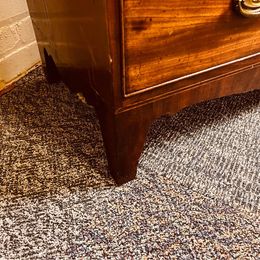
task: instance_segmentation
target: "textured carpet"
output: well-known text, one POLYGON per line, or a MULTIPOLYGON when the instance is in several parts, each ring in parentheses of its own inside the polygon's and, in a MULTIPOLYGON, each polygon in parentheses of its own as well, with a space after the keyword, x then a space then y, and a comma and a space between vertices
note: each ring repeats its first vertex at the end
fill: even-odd
POLYGON ((47 85, 40 68, 36 70, 16 83, 17 88, 0 98, 0 259, 175 259, 260 259, 260 249, 259 193, 260 187, 260 92, 258 91, 203 103, 186 109, 174 116, 163 117, 155 122, 151 128, 144 151, 139 162, 137 179, 120 187, 115 187, 113 180, 107 175, 107 164, 99 126, 94 110, 82 102, 62 84, 54 85, 47 85))

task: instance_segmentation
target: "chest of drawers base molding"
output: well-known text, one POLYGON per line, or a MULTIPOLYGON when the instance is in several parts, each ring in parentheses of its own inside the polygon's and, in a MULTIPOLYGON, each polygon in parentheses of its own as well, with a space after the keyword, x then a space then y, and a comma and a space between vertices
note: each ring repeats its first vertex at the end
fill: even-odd
MULTIPOLYGON (((190 9, 180 8, 176 14, 169 5, 169 1, 163 0, 159 4, 156 0, 147 2, 151 6, 146 6, 138 1, 133 0, 117 1, 91 1, 79 0, 76 5, 67 0, 45 0, 39 1, 27 0, 44 66, 49 80, 56 80, 60 77, 73 91, 81 91, 86 95, 87 101, 95 107, 100 123, 110 171, 117 184, 122 184, 135 178, 139 158, 142 152, 148 130, 154 119, 166 114, 173 114, 188 106, 207 100, 249 91, 260 88, 260 49, 256 46, 260 45, 259 19, 248 20, 228 9, 230 1, 217 1, 217 7, 207 6, 209 13, 204 15, 205 23, 198 26, 201 13, 197 16, 190 11, 196 10, 195 5, 190 9), (182 42, 190 37, 185 31, 188 26, 193 33, 193 27, 204 32, 210 32, 210 24, 215 31, 216 37, 223 36, 223 40, 214 41, 214 34, 200 38, 208 42, 208 50, 193 38, 194 44, 182 42), (225 27, 225 23, 234 21, 237 26, 241 18, 241 28, 232 29, 232 35, 226 36, 227 28, 223 32, 217 31, 225 27), (237 50, 227 37, 236 39, 238 45, 237 50), (176 45, 178 52, 171 51, 169 43, 176 45), (178 15, 178 19, 185 15, 189 22, 175 20, 178 15), (149 44, 149 36, 159 42, 149 44), (169 29, 176 22, 176 32, 169 29), (162 11, 158 13, 155 2, 162 11), (182 69, 176 69, 178 65, 185 71, 182 76, 182 69), (220 49, 227 57, 221 57, 220 49), (147 14, 142 14, 141 10, 147 10, 147 14), (158 48, 158 58, 155 50, 151 48, 158 48), (161 44, 165 44, 165 53, 163 49, 161 44), (182 36, 173 34, 181 32, 182 36), (176 76, 182 79, 175 81, 176 76), (156 67, 157 62, 162 67, 156 67), (162 75, 156 75, 157 70, 162 75), (151 84, 157 86, 151 89, 151 84), (224 62, 226 66, 219 66, 224 62), (179 59, 174 59, 177 54, 179 59), (126 22, 122 23, 123 17, 126 22), (137 86, 139 81, 141 85, 137 86)), ((173 1, 176 11, 183 1, 173 1)), ((198 0, 196 6, 205 2, 198 0)))

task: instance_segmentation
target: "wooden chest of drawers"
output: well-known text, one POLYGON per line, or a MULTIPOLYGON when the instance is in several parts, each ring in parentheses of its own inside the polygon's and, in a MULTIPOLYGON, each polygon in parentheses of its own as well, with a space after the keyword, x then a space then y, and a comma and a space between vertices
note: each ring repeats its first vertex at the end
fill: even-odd
POLYGON ((99 118, 111 174, 119 185, 135 177, 138 160, 144 145, 146 134, 152 121, 159 116, 170 113, 174 113, 187 106, 206 100, 260 88, 260 0, 211 0, 207 1, 197 0, 187 2, 179 0, 100 0, 96 1, 82 0, 27 0, 47 77, 50 82, 62 79, 71 89, 82 92, 86 95, 88 102, 94 106, 99 118))

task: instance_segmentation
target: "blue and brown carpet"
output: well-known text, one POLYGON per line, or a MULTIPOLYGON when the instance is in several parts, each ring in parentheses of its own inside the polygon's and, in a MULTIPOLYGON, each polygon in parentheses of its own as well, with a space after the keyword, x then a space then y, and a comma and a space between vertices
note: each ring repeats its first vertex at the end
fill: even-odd
POLYGON ((62 84, 48 85, 42 73, 42 69, 38 68, 17 82, 14 90, 0 97, 0 259, 260 259, 260 91, 217 99, 187 108, 175 115, 162 117, 153 124, 148 135, 144 151, 139 161, 137 179, 117 188, 107 170, 107 163, 98 121, 94 109, 83 102, 62 84))

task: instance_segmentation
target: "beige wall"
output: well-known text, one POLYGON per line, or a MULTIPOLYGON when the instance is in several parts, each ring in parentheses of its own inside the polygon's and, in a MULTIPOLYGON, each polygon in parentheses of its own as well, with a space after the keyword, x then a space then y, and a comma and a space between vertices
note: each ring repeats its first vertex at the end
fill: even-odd
POLYGON ((39 54, 32 26, 31 20, 29 16, 26 0, 0 0, 0 90, 2 89, 11 82, 18 78, 40 61, 39 54))

